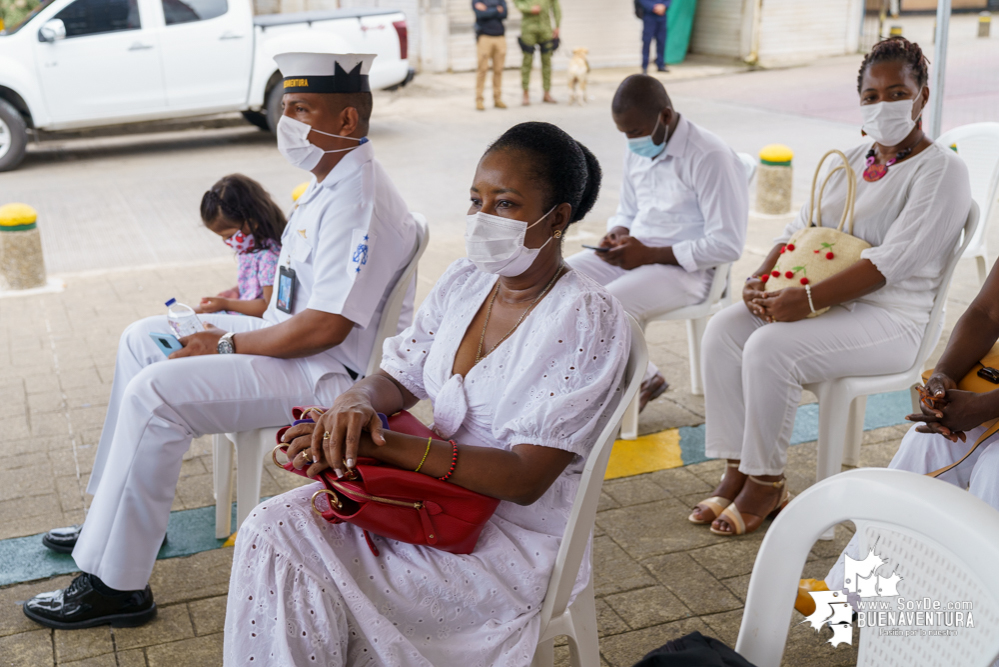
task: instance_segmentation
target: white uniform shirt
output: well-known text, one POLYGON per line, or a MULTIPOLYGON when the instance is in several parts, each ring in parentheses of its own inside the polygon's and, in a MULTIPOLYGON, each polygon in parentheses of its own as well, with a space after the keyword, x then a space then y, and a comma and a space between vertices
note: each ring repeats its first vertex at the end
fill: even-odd
MULTIPOLYGON (((874 246, 861 252, 861 258, 870 260, 886 280, 886 285, 857 300, 891 310, 922 326, 927 323, 942 273, 960 235, 972 202, 967 166, 954 152, 935 143, 920 153, 890 167, 884 177, 877 181, 867 183, 862 176, 873 140, 869 140, 844 152, 856 174, 857 183, 854 210, 853 234, 874 246)), ((842 215, 846 196, 845 173, 841 170, 831 177, 823 193, 821 215, 824 227, 836 227, 842 215)), ((794 233, 808 224, 809 213, 807 202, 775 243, 786 243, 794 233)), ((825 174, 842 162, 832 156, 825 163, 819 183, 824 182, 825 174)), ((843 306, 850 308, 852 301, 843 306)))
POLYGON ((652 160, 626 150, 620 200, 616 215, 608 221, 608 230, 616 226, 628 227, 631 235, 646 245, 658 247, 671 246, 680 266, 690 273, 736 260, 741 256, 745 242, 748 219, 749 198, 746 171, 735 152, 714 134, 681 117, 663 152, 652 160))
MULTIPOLYGON (((297 276, 292 312, 296 314, 308 309, 341 315, 355 324, 342 344, 307 359, 313 382, 317 382, 326 374, 350 369, 359 374, 365 372, 385 300, 415 251, 417 238, 416 224, 401 196, 381 166, 374 158, 371 142, 365 142, 345 156, 320 184, 313 179, 298 201, 283 235, 279 267, 291 267, 297 276)), ((279 287, 276 281, 269 307, 262 317, 271 324, 285 321, 292 316, 276 308, 279 287)), ((400 315, 400 328, 411 323, 413 293, 411 289, 400 315)))

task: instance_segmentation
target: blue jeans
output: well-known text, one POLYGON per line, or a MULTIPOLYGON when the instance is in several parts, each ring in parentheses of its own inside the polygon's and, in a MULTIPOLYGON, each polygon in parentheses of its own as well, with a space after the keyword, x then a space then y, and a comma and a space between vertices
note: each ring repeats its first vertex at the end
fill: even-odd
POLYGON ((648 67, 650 58, 649 51, 653 37, 656 41, 655 62, 657 67, 665 67, 665 53, 667 34, 667 19, 665 15, 660 16, 647 12, 643 19, 642 54, 642 66, 643 70, 648 67))

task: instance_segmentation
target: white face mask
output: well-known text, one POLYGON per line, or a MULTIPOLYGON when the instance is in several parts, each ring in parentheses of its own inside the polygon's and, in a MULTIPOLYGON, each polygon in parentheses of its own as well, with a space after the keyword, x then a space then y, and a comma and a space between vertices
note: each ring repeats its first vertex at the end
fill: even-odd
POLYGON ((539 253, 551 240, 551 237, 540 248, 528 248, 524 246, 524 240, 528 229, 538 224, 557 207, 553 207, 549 212, 530 225, 524 221, 514 220, 480 212, 467 216, 465 239, 467 256, 475 265, 481 271, 506 277, 512 277, 524 273, 533 263, 539 253))
POLYGON ((918 96, 913 100, 902 100, 891 102, 883 102, 860 106, 863 120, 862 130, 876 142, 884 147, 896 146, 906 138, 915 126, 916 122, 912 117, 914 109, 922 96, 918 96))
POLYGON ((277 131, 277 139, 278 149, 291 165, 309 171, 313 170, 325 154, 343 152, 354 150, 356 146, 348 148, 325 151, 308 140, 308 136, 310 131, 332 137, 361 142, 362 140, 357 138, 327 133, 313 128, 307 124, 287 116, 282 116, 278 122, 277 131))

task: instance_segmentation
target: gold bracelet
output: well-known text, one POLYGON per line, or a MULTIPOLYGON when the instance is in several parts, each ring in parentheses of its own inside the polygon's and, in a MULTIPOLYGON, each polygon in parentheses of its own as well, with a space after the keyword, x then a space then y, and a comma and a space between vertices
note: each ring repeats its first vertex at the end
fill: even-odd
POLYGON ((419 464, 415 469, 414 472, 419 472, 426 460, 428 456, 430 451, 433 438, 432 436, 428 438, 427 446, 424 454, 419 464))

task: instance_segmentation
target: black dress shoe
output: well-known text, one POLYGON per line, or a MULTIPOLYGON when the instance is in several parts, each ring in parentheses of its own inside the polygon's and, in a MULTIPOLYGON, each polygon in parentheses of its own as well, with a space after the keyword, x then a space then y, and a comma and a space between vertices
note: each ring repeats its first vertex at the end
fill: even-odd
POLYGON ((126 591, 115 591, 107 587, 95 576, 85 573, 80 575, 65 589, 41 594, 25 602, 23 606, 24 614, 39 624, 56 629, 77 629, 109 624, 113 627, 137 627, 150 621, 156 616, 157 610, 148 584, 144 590, 126 591))
MULTIPOLYGON (((52 550, 57 552, 71 554, 76 544, 82 530, 82 525, 74 525, 69 527, 53 529, 43 535, 42 540, 43 545, 52 550)), ((165 534, 163 541, 164 545, 168 539, 165 534)))

